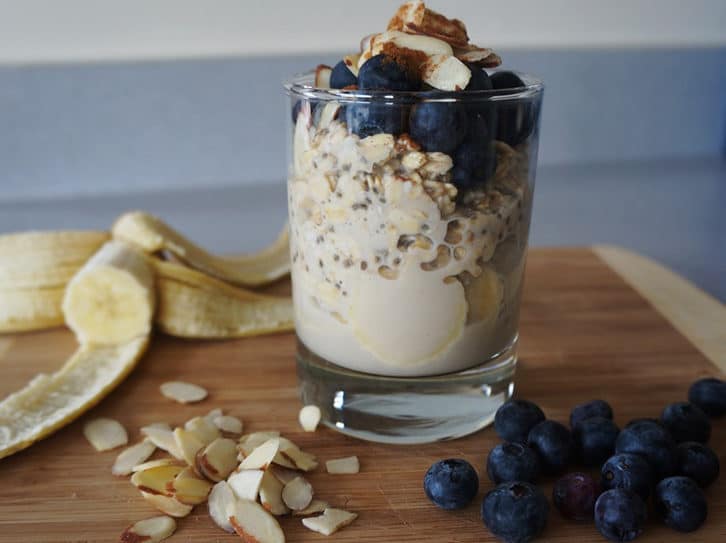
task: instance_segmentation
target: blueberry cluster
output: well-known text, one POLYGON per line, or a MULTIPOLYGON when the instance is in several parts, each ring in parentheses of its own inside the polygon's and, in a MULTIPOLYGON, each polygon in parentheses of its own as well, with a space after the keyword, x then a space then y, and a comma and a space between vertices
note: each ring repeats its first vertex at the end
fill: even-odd
MULTIPOLYGON (((404 96, 347 104, 338 117, 345 121, 350 131, 361 137, 382 133, 397 135, 407 133, 427 152, 444 152, 453 158, 452 182, 461 189, 485 182, 494 172, 497 165, 493 142, 497 139, 513 146, 522 143, 530 136, 536 124, 537 110, 530 104, 510 104, 503 102, 497 105, 485 101, 465 103, 440 100, 450 95, 424 85, 417 73, 402 62, 385 54, 379 54, 364 62, 356 77, 342 60, 333 67, 330 78, 330 88, 381 91, 421 91, 415 98, 404 96)), ((524 82, 513 72, 495 72, 491 76, 482 68, 474 64, 467 63, 472 75, 464 92, 488 90, 513 91, 524 86, 524 82)))
MULTIPOLYGON (((546 419, 544 412, 534 403, 519 399, 507 401, 497 411, 494 422, 495 431, 505 441, 491 450, 485 466, 488 476, 497 486, 485 495, 481 508, 482 521, 494 535, 509 543, 521 543, 532 540, 544 530, 549 512, 549 504, 543 492, 535 484, 541 476, 560 474, 575 463, 600 469, 599 478, 583 472, 565 473, 554 482, 551 502, 564 518, 581 521, 593 520, 598 532, 611 541, 632 541, 643 532, 647 517, 647 500, 652 496, 654 510, 666 525, 680 532, 692 532, 706 521, 707 505, 703 489, 718 479, 720 468, 718 456, 706 445, 711 433, 711 418, 726 415, 726 381, 710 378, 697 381, 689 389, 688 401, 669 404, 658 419, 634 419, 620 430, 613 420, 613 410, 606 401, 594 400, 577 406, 571 411, 569 428, 555 421, 546 419)), ((478 492, 478 476, 473 467, 461 458, 435 462, 426 475, 423 488, 432 502, 445 509, 455 509, 467 506, 478 492)))

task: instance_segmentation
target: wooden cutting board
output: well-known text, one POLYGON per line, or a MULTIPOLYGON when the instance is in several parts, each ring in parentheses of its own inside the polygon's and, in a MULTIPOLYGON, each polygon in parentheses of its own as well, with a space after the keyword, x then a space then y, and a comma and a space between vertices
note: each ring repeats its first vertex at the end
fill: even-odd
MULTIPOLYGON (((300 406, 296 394, 293 334, 234 341, 198 342, 159 336, 133 374, 89 414, 32 448, 0 461, 0 542, 115 542, 126 525, 155 514, 126 479, 109 474, 116 452, 95 453, 82 436, 82 425, 89 417, 106 416, 120 420, 136 440, 138 427, 158 420, 177 424, 217 406, 245 420, 245 431, 278 429, 322 460, 358 454, 362 472, 356 475, 328 475, 321 469, 309 476, 319 497, 361 515, 354 524, 329 538, 305 530, 297 517, 280 520, 289 541, 388 542, 476 542, 493 540, 478 518, 481 496, 493 486, 482 472, 488 451, 499 441, 491 428, 460 440, 423 446, 387 446, 356 441, 324 428, 313 435, 300 432, 296 420, 300 406), (446 457, 465 457, 482 473, 480 494, 472 505, 459 512, 442 512, 425 500, 421 480, 430 463, 446 457), (162 382, 175 379, 197 383, 211 391, 207 401, 184 407, 164 399, 157 390, 162 382)), ((697 378, 721 373, 712 362, 726 363, 726 310, 723 305, 653 262, 616 248, 603 248, 531 250, 528 264, 521 331, 521 358, 517 379, 517 395, 539 403, 549 417, 566 423, 570 407, 588 399, 603 398, 612 403, 619 425, 634 417, 657 416, 665 404, 685 398, 688 385, 697 378)), ((0 397, 20 387, 38 371, 53 371, 74 348, 74 339, 66 330, 0 337, 0 397)), ((707 490, 710 510, 707 524, 687 541, 726 542, 726 476, 707 490)), ((177 533, 168 541, 187 542, 240 541, 215 527, 201 505, 189 517, 179 520, 177 533)), ((553 509, 542 541, 603 541, 592 525, 566 522, 553 509)), ((675 542, 687 539, 653 521, 640 541, 675 542)), ((726 465, 726 419, 715 421, 712 444, 726 465)), ((549 496, 551 479, 542 483, 549 496)))

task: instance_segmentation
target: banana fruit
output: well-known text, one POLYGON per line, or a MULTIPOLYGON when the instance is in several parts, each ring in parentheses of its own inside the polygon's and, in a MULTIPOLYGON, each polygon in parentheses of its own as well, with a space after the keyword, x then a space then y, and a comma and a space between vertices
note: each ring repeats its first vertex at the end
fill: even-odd
POLYGON ((175 263, 154 260, 153 265, 157 276, 158 308, 155 319, 158 327, 164 332, 174 336, 205 339, 243 337, 265 333, 287 331, 294 329, 292 301, 289 297, 267 296, 231 286, 197 271, 175 263))
POLYGON ((61 302, 66 284, 72 277, 109 237, 108 233, 92 231, 61 231, 57 232, 30 232, 0 236, 0 332, 14 332, 59 326, 64 323, 61 307, 61 302))
POLYGON ((260 286, 275 281, 290 272, 289 251, 289 234, 286 226, 274 243, 258 253, 223 258, 212 255, 154 216, 139 211, 123 214, 112 227, 112 234, 115 239, 119 239, 136 244, 149 253, 154 254, 166 251, 189 266, 214 277, 233 284, 250 287, 260 286))
POLYGON ((95 343, 109 345, 122 344, 134 338, 150 335, 155 304, 154 276, 145 256, 129 244, 113 239, 105 244, 68 283, 62 305, 66 323, 75 333, 81 345, 95 343))

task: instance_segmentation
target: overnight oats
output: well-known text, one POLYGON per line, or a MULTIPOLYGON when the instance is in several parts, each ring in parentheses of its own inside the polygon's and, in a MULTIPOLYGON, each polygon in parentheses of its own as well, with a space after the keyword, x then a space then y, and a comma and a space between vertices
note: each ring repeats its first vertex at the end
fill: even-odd
POLYGON ((531 209, 542 86, 537 80, 511 71, 493 70, 502 61, 492 50, 470 44, 464 24, 431 11, 421 2, 409 2, 400 7, 384 32, 363 38, 359 53, 348 55, 333 67, 322 66, 287 83, 293 116, 288 184, 293 293, 298 341, 298 364, 304 401, 321 406, 326 423, 352 435, 382 441, 414 443, 454 437, 486 426, 498 406, 511 394, 516 352, 518 318, 531 209))

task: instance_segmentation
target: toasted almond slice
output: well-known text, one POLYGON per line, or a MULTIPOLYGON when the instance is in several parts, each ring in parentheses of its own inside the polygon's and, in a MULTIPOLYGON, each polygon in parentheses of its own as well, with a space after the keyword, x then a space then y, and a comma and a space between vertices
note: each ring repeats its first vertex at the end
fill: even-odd
POLYGON ((302 510, 309 506, 313 497, 313 490, 312 486, 308 481, 301 477, 297 477, 284 486, 282 492, 282 499, 286 506, 293 510, 302 510))
POLYGON ((162 384, 160 388, 162 394, 169 399, 185 404, 198 402, 206 398, 208 394, 207 390, 197 385, 179 381, 170 381, 162 384))
POLYGON ((455 56, 461 61, 475 64, 481 67, 488 68, 493 68, 499 66, 502 62, 500 57, 491 49, 488 48, 484 48, 471 44, 464 47, 454 49, 455 56))
POLYGON ((205 447, 205 443, 200 440, 195 433, 179 427, 174 429, 173 434, 177 448, 181 453, 184 460, 189 466, 195 466, 196 458, 197 453, 205 447))
POLYGON ((227 433, 236 434, 241 434, 243 427, 243 423, 239 418, 227 415, 228 416, 219 416, 213 419, 214 425, 220 430, 227 433))
POLYGON ((293 516, 302 516, 311 515, 317 513, 322 513, 329 505, 326 501, 318 499, 313 499, 307 507, 301 510, 297 511, 292 511, 293 516))
POLYGON ((221 436, 220 431, 214 423, 206 417, 194 417, 185 423, 185 429, 195 434, 196 436, 205 446, 221 436))
POLYGON ((185 469, 186 465, 182 460, 171 458, 162 458, 138 464, 132 468, 132 472, 136 473, 137 472, 144 471, 155 468, 159 467, 172 466, 177 466, 181 469, 185 469))
POLYGON ((147 439, 146 439, 127 448, 118 455, 112 468, 112 475, 123 476, 128 475, 133 472, 134 467, 146 461, 156 450, 156 446, 147 439))
POLYGON ((251 469, 249 470, 242 470, 231 474, 227 481, 230 487, 238 499, 246 499, 256 501, 265 471, 256 469, 251 469))
POLYGON ((334 508, 326 508, 322 516, 314 517, 309 517, 302 520, 303 525, 311 530, 315 531, 327 536, 332 534, 338 530, 352 523, 357 518, 357 514, 334 508))
POLYGON ((426 7, 422 0, 414 0, 401 5, 388 25, 388 30, 400 30, 411 33, 418 33, 430 36, 435 36, 453 45, 466 45, 469 39, 466 28, 463 22, 457 19, 450 19, 437 12, 426 7))
POLYGON ((264 471, 259 490, 260 503, 264 509, 277 516, 286 514, 290 512, 289 508, 285 504, 282 498, 283 484, 280 480, 269 471, 264 471))
POLYGON ((234 509, 229 518, 229 522, 240 537, 247 543, 285 543, 285 536, 276 519, 256 502, 248 500, 238 500, 235 504, 234 509))
POLYGON ((141 491, 142 497, 151 505, 160 511, 170 516, 179 518, 187 516, 193 508, 193 506, 181 503, 173 497, 141 491))
POLYGON ((361 54, 357 53, 355 54, 351 54, 343 56, 343 60, 346 66, 351 72, 355 76, 357 77, 359 71, 358 66, 361 54))
POLYGON ((208 508, 210 516, 217 526, 226 532, 233 533, 234 529, 229 522, 229 517, 232 512, 237 499, 227 481, 220 481, 214 485, 208 498, 208 508))
POLYGON ((240 464, 240 469, 259 469, 266 470, 277 454, 280 448, 280 438, 275 437, 268 440, 254 449, 240 464))
POLYGON ((142 428, 142 433, 157 447, 167 452, 178 459, 183 460, 183 455, 177 444, 172 430, 164 428, 147 426, 147 427, 142 428))
POLYGON ((333 459, 326 461, 326 469, 329 474, 353 474, 358 473, 360 468, 359 464, 359 460, 357 456, 351 456, 337 459, 333 459))
POLYGON ((140 431, 143 435, 146 435, 145 431, 149 428, 154 429, 166 430, 171 431, 172 427, 168 423, 164 422, 156 422, 147 425, 141 428, 140 431))
POLYGON ((171 536, 174 532, 176 528, 176 523, 173 518, 166 516, 158 516, 139 521, 126 528, 120 537, 120 543, 158 543, 171 536))
POLYGON ((169 466, 161 466, 135 472, 131 478, 131 483, 140 490, 152 494, 158 494, 173 497, 173 482, 175 478, 185 467, 179 466, 169 466))
POLYGON ((238 447, 239 451, 245 456, 249 456, 252 451, 270 439, 280 437, 280 431, 259 431, 248 434, 246 434, 240 437, 238 447))
POLYGON ((293 466, 285 466, 299 469, 307 472, 315 469, 319 465, 314 455, 304 452, 295 444, 287 438, 281 437, 280 439, 280 453, 288 460, 294 464, 293 466))
POLYGON ((292 469, 278 465, 273 463, 268 468, 272 475, 274 475, 283 485, 286 484, 295 478, 301 475, 300 471, 296 469, 292 469))
POLYGON ((174 496, 179 502, 190 505, 195 505, 205 502, 212 488, 212 484, 207 481, 197 477, 192 468, 188 467, 183 470, 174 478, 172 486, 174 496))
POLYGON ((471 71, 462 61, 453 56, 441 55, 430 55, 422 67, 422 78, 424 82, 439 90, 450 91, 459 91, 466 88, 471 78, 471 71))
POLYGON ((126 431, 122 425, 117 421, 109 418, 98 418, 87 422, 84 426, 83 431, 84 435, 94 448, 99 452, 113 449, 128 443, 128 436, 126 431))
POLYGON ((316 429, 321 419, 321 412, 319 407, 314 405, 306 405, 299 411, 299 422, 304 431, 309 432, 314 432, 316 429))
POLYGON ((204 416, 209 422, 213 423, 213 421, 216 417, 223 416, 223 410, 219 408, 215 408, 211 410, 210 410, 208 414, 204 416))
POLYGON ((333 121, 336 120, 341 110, 340 104, 336 102, 330 102, 321 107, 318 114, 316 115, 317 119, 317 125, 319 129, 328 128, 333 121))
POLYGON ((332 72, 332 68, 329 66, 321 64, 316 67, 315 74, 315 79, 314 83, 316 88, 330 88, 330 79, 332 72))
POLYGON ((203 450, 198 453, 196 457, 196 466, 205 477, 212 481, 217 482, 226 478, 235 468, 237 464, 237 451, 235 441, 227 438, 218 438, 211 443, 203 450))

